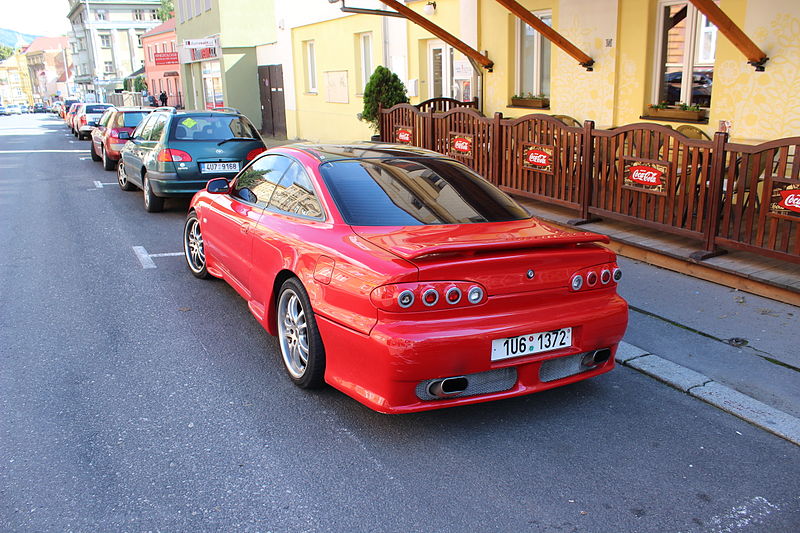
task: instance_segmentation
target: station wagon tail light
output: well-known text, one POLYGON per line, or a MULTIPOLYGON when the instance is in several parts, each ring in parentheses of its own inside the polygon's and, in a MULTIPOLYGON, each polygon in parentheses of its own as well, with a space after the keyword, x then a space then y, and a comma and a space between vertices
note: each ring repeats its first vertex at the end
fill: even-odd
POLYGON ((250 161, 254 159, 260 154, 266 151, 266 148, 261 147, 251 150, 247 155, 245 160, 250 161))
POLYGON ((119 138, 119 130, 115 128, 114 128, 110 130, 110 136, 113 138, 119 138))
POLYGON ((591 267, 582 269, 574 273, 570 279, 570 287, 572 291, 582 291, 602 288, 615 285, 622 278, 622 273, 616 264, 602 264, 591 267))
POLYGON ((473 282, 455 281, 434 281, 426 282, 393 284, 381 286, 374 289, 370 296, 371 302, 379 309, 392 312, 440 310, 458 307, 467 307, 485 302, 485 290, 479 285, 473 282), (461 297, 466 294, 466 298, 461 297))
POLYGON ((163 149, 158 153, 157 160, 160 162, 191 162, 192 160, 191 156, 186 152, 181 150, 175 149, 163 149))
POLYGON ((80 121, 82 125, 86 125, 87 123, 86 115, 82 115, 80 118, 80 121))

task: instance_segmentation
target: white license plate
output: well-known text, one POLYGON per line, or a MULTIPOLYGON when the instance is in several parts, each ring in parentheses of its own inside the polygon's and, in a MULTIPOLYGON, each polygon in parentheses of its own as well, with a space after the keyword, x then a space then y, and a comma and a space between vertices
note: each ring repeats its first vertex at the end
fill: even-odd
POLYGON ((239 172, 239 162, 221 162, 219 163, 201 163, 201 172, 205 173, 216 172, 239 172))
POLYGON ((498 339, 492 340, 491 360, 495 361, 554 350, 571 346, 572 342, 572 328, 568 327, 550 331, 528 334, 515 337, 498 339))

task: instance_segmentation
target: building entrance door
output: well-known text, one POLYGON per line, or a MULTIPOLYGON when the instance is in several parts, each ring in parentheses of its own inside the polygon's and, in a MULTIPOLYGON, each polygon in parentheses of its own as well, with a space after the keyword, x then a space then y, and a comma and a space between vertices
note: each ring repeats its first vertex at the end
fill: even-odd
POLYGON ((453 81, 452 77, 453 67, 454 52, 452 47, 439 40, 431 40, 428 44, 429 84, 429 98, 444 97, 451 97, 453 81))
POLYGON ((261 108, 262 112, 262 134, 276 138, 285 139, 287 134, 284 91, 282 71, 282 65, 258 66, 261 108))

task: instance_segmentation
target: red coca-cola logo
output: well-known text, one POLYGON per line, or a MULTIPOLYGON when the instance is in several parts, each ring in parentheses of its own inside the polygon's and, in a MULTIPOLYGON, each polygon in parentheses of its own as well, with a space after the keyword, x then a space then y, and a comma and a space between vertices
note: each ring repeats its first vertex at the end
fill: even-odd
POLYGON ((547 167, 551 165, 552 158, 551 154, 541 150, 535 149, 531 149, 526 152, 525 157, 527 164, 533 165, 547 167))
POLYGON ((397 141, 404 143, 410 143, 412 140, 412 132, 406 129, 398 129, 396 135, 397 141))
POLYGON ((472 140, 468 138, 464 137, 457 137, 452 140, 452 147, 455 151, 468 154, 472 151, 472 140))
POLYGON ((629 168, 629 178, 638 184, 650 186, 659 186, 663 184, 662 179, 663 173, 662 171, 652 167, 643 165, 637 165, 629 168))
POLYGON ((800 190, 781 190, 780 193, 782 198, 778 205, 782 208, 797 212, 800 212, 800 190))

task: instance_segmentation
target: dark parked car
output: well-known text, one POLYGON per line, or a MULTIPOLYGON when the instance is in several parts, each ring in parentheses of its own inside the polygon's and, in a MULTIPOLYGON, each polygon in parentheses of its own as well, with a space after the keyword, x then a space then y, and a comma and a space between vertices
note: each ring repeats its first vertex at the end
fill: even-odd
POLYGON ((45 113, 47 110, 44 104, 39 102, 38 102, 33 105, 33 113, 45 113))
POLYGON ((118 166, 118 181, 122 190, 132 190, 135 186, 143 189, 145 209, 151 213, 163 210, 164 197, 190 197, 203 188, 210 179, 223 177, 231 178, 259 154, 265 150, 265 146, 256 129, 249 120, 235 109, 225 108, 209 111, 204 110, 180 111, 170 107, 156 108, 136 129, 130 140, 121 151, 121 162, 118 166))
POLYGON ((106 110, 91 133, 90 155, 94 161, 102 161, 105 170, 114 170, 120 158, 120 152, 135 129, 152 110, 148 108, 138 107, 111 107, 106 110))

